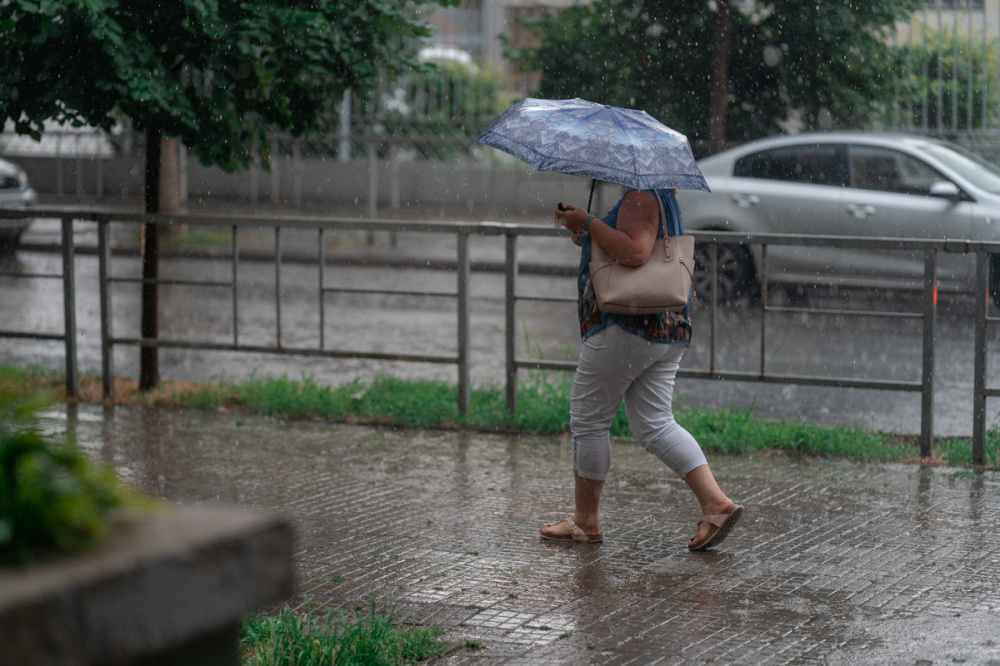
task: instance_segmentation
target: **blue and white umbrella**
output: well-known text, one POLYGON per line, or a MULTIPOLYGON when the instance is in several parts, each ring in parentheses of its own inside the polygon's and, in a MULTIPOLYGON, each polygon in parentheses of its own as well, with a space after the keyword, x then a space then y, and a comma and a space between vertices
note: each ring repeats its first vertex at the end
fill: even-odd
POLYGON ((477 141, 495 147, 519 158, 536 169, 582 176, 641 189, 673 188, 711 191, 697 165, 686 137, 661 123, 644 111, 608 106, 580 99, 552 100, 526 98, 515 104, 491 121, 477 141))

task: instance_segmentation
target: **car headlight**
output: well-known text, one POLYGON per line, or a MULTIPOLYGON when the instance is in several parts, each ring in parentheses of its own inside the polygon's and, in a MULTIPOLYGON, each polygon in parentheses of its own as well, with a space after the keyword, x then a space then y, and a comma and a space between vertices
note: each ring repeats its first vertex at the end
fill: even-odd
POLYGON ((21 189, 25 190, 29 188, 29 181, 27 173, 23 169, 19 168, 17 170, 17 176, 21 183, 21 189))

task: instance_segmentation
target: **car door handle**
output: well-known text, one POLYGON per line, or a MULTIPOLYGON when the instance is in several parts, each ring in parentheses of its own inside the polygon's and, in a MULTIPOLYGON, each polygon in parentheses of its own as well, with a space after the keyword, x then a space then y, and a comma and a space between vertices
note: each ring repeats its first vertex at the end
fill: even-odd
POLYGON ((760 200, 758 195, 750 194, 733 194, 733 200, 740 208, 748 208, 759 203, 760 200))
POLYGON ((847 213, 858 219, 866 219, 874 216, 876 211, 875 207, 871 205, 853 204, 849 204, 847 207, 847 213))

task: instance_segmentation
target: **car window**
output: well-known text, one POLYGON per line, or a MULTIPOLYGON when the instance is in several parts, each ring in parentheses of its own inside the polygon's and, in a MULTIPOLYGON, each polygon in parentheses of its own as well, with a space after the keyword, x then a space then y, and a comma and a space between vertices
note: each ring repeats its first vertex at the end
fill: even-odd
POLYGON ((911 194, 929 196, 932 183, 947 179, 938 171, 920 159, 896 150, 873 146, 854 145, 850 147, 849 156, 851 186, 855 188, 905 194, 911 194))
POLYGON ((763 151, 742 157, 735 163, 734 176, 741 177, 834 186, 845 186, 847 179, 846 157, 844 147, 837 144, 811 144, 777 148, 763 151))
POLYGON ((16 177, 12 175, 0 174, 0 190, 9 189, 13 189, 15 190, 20 188, 20 184, 16 177))
POLYGON ((979 188, 992 193, 1000 194, 1000 169, 977 154, 953 144, 929 143, 920 147, 926 152, 944 163, 979 188))

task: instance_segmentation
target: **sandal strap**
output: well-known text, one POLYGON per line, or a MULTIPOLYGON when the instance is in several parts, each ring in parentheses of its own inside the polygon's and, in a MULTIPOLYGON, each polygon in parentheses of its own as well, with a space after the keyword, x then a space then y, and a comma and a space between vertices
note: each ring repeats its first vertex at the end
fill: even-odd
POLYGON ((588 541, 589 539, 588 535, 579 527, 570 516, 566 520, 570 534, 575 541, 588 541))
POLYGON ((720 529, 730 517, 731 513, 723 514, 703 515, 700 522, 705 522, 710 524, 720 529))

